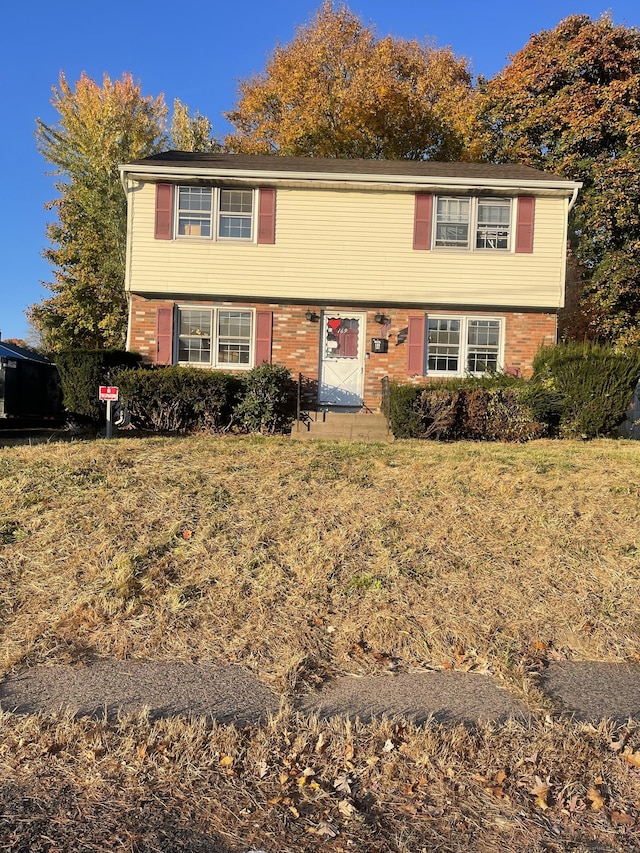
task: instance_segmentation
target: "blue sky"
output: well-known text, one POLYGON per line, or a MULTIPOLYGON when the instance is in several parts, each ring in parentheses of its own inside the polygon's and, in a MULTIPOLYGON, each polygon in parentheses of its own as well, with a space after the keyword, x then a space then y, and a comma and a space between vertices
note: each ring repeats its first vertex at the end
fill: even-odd
MULTIPOLYGON (((25 308, 50 294, 39 282, 51 280, 51 269, 40 255, 46 243, 45 226, 51 215, 43 209, 46 202, 56 197, 48 165, 36 151, 34 139, 35 117, 54 125, 58 118, 50 103, 51 91, 62 70, 73 85, 83 70, 98 82, 106 71, 113 80, 130 71, 148 96, 163 93, 169 106, 175 97, 210 118, 218 136, 229 130, 221 113, 234 107, 238 81, 264 69, 266 59, 277 43, 290 42, 298 25, 308 22, 322 0, 293 0, 191 3, 76 0, 33 0, 29 3, 10 0, 4 9, 0 38, 0 82, 5 100, 0 152, 5 174, 3 185, 4 206, 0 234, 0 331, 3 339, 28 336, 25 308)), ((458 0, 457 4, 431 0, 350 0, 348 7, 381 36, 391 33, 402 38, 434 39, 438 46, 450 45, 456 54, 467 57, 475 75, 492 76, 508 63, 508 57, 524 46, 532 33, 552 28, 568 14, 586 14, 596 18, 609 9, 616 24, 640 26, 639 0, 537 0, 533 2, 458 0)))

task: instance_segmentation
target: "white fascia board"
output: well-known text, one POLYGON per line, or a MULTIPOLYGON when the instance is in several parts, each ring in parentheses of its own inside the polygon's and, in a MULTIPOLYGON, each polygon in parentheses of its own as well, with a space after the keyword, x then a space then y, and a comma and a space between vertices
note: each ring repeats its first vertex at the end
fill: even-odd
POLYGON ((489 178, 471 178, 424 176, 345 173, 271 171, 231 169, 211 169, 191 167, 176 168, 165 166, 125 165, 119 167, 122 176, 154 179, 161 178, 172 181, 178 181, 185 178, 228 179, 242 182, 276 184, 286 183, 305 184, 377 186, 382 189, 401 188, 409 190, 486 188, 496 190, 544 191, 555 190, 571 196, 582 187, 582 183, 559 179, 528 181, 520 179, 506 179, 497 181, 489 178))

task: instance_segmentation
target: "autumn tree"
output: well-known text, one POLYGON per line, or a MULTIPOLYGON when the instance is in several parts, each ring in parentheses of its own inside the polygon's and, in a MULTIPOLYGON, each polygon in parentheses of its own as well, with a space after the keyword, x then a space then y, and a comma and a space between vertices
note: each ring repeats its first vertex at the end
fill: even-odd
POLYGON ((343 5, 335 11, 331 0, 326 0, 309 24, 299 28, 291 44, 275 47, 264 72, 240 83, 237 107, 225 115, 237 130, 225 139, 228 150, 249 153, 368 158, 453 159, 471 157, 468 146, 472 116, 473 89, 466 61, 456 57, 449 48, 438 49, 432 45, 388 37, 380 39, 343 5))
POLYGON ((583 281, 582 312, 589 322, 591 334, 623 343, 640 343, 640 32, 636 27, 615 26, 607 14, 596 20, 583 15, 566 17, 554 30, 537 33, 501 73, 480 87, 480 113, 485 132, 486 156, 499 162, 518 161, 585 183, 572 216, 573 252, 583 281))
POLYGON ((30 307, 27 316, 41 334, 46 346, 52 349, 76 346, 95 348, 124 346, 126 325, 126 306, 124 288, 126 233, 126 199, 119 181, 118 164, 152 154, 163 146, 166 111, 163 97, 144 96, 129 73, 113 83, 105 73, 101 87, 84 72, 73 90, 62 72, 51 102, 59 114, 59 122, 55 127, 37 119, 36 140, 38 149, 55 170, 58 198, 47 206, 58 218, 46 226, 49 243, 43 254, 54 268, 54 281, 46 284, 54 295, 30 307))
POLYGON ((173 105, 173 113, 170 131, 171 147, 176 151, 204 152, 217 151, 221 149, 221 145, 213 136, 213 129, 211 121, 197 111, 191 117, 188 106, 176 98, 173 105))

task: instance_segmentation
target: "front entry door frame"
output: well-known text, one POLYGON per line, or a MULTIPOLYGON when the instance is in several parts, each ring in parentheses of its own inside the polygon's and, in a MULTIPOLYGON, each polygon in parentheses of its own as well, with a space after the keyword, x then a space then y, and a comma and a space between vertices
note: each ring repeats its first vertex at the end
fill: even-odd
POLYGON ((352 311, 323 311, 321 321, 319 388, 319 404, 323 406, 360 408, 363 404, 364 377, 366 339, 366 312, 352 311))

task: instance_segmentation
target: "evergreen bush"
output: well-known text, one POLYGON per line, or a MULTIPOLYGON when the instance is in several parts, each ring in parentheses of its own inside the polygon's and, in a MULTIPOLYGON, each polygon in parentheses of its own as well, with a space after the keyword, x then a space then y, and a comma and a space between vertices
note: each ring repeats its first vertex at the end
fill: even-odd
POLYGON ((640 374, 640 348, 618 349, 611 345, 588 342, 566 342, 553 346, 541 348, 534 359, 534 385, 547 386, 561 402, 559 424, 560 435, 570 437, 594 438, 600 436, 613 436, 624 419, 640 374))
POLYGON ((242 383, 241 398, 234 410, 234 425, 242 431, 272 434, 285 432, 290 429, 296 415, 297 389, 290 371, 281 366, 264 363, 248 371, 242 383))
POLYGON ((144 429, 181 433, 197 431, 223 432, 231 427, 233 410, 241 383, 235 376, 220 372, 187 367, 168 366, 122 371, 117 377, 122 403, 130 413, 132 425, 144 429))
POLYGON ((422 387, 402 384, 392 380, 389 384, 389 395, 387 416, 393 435, 397 438, 419 438, 421 431, 421 417, 416 408, 422 391, 422 387))
POLYGON ((81 420, 97 423, 105 422, 106 408, 104 403, 98 400, 99 386, 116 384, 115 377, 122 369, 135 367, 141 363, 140 354, 117 350, 65 350, 55 354, 55 361, 60 377, 63 395, 63 404, 68 413, 81 420))

